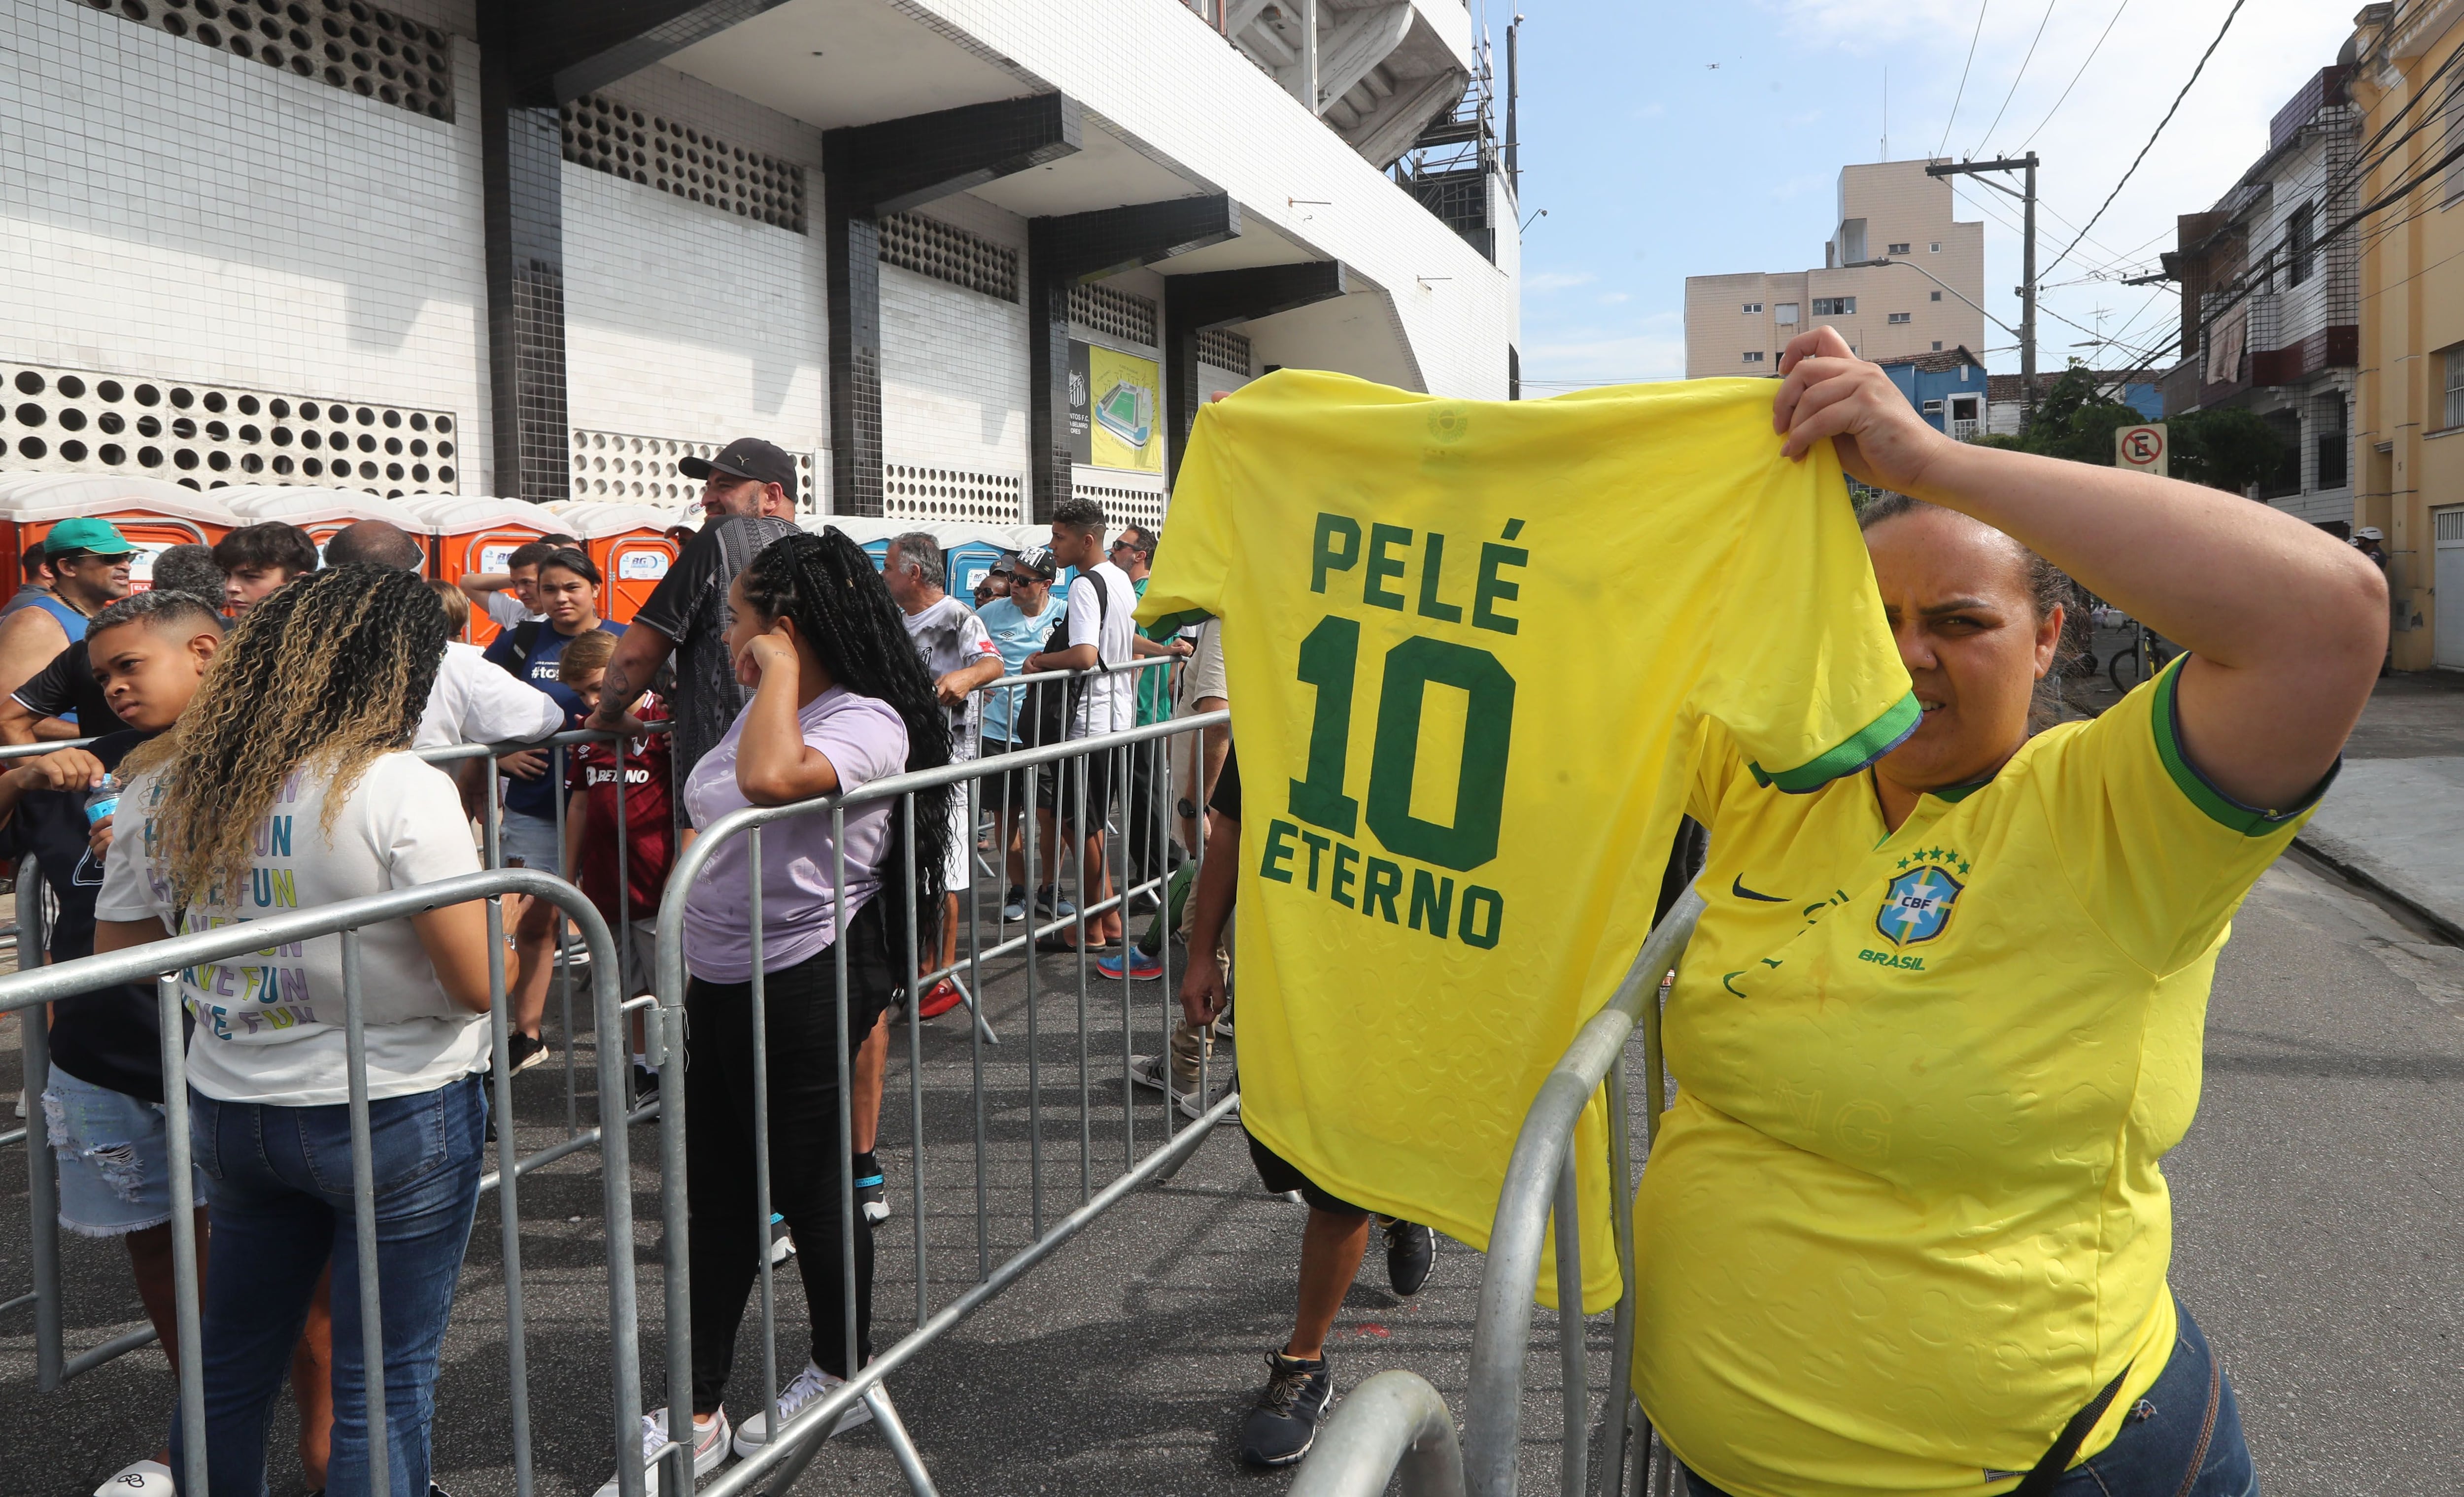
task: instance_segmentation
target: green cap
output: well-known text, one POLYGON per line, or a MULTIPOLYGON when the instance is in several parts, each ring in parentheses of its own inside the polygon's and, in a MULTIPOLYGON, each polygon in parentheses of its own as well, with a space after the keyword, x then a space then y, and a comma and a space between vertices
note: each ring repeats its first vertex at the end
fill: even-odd
POLYGON ((74 517, 55 524, 46 535, 44 548, 47 557, 74 551, 81 551, 109 556, 132 553, 136 549, 109 521, 89 517, 74 517))

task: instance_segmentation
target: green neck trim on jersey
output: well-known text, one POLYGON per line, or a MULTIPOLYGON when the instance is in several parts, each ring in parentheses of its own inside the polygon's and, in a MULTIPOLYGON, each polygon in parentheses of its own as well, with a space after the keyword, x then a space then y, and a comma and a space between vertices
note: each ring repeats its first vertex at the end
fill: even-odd
POLYGON ((2320 801, 2342 768, 2342 755, 2319 782, 2293 806, 2280 811, 2247 806, 2217 789, 2187 756, 2180 739, 2176 688, 2181 670, 2190 656, 2185 654, 2176 658, 2145 688, 2154 692, 2151 718, 2158 755, 2176 786, 2212 821, 2249 837, 2269 835, 2304 814, 2320 801))
POLYGON ((1939 787, 1922 793, 1955 804, 1991 783, 1992 776, 1964 783, 1939 787))
POLYGON ((1757 762, 1748 764, 1757 782, 1792 794, 1811 793, 1835 781, 1863 769, 1909 737, 1922 720, 1922 709, 1911 692, 1869 725, 1837 746, 1801 765, 1776 773, 1766 772, 1757 762))

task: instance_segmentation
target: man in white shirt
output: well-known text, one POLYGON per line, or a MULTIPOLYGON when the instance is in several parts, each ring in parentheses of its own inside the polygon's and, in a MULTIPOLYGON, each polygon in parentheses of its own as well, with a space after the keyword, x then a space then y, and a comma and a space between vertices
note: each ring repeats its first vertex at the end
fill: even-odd
MULTIPOLYGON (((1068 593, 1066 649, 1041 651, 1026 660, 1024 671, 1107 668, 1082 682, 1069 735, 1072 740, 1124 731, 1135 725, 1135 684, 1132 673, 1113 671, 1138 652, 1133 615, 1138 599, 1128 576, 1105 557, 1103 511, 1094 501, 1074 495, 1058 501, 1052 514, 1050 549, 1057 561, 1079 570, 1068 593)), ((1082 909, 1111 897, 1111 880, 1104 854, 1103 830, 1110 809, 1113 755, 1098 753, 1084 762, 1085 804, 1078 804, 1079 763, 1059 763, 1061 817, 1082 849, 1082 909)), ((1080 936, 1089 950, 1117 945, 1123 929, 1119 911, 1081 918, 1080 936)), ((1058 934, 1038 944, 1048 950, 1076 950, 1078 941, 1058 934)))
MULTIPOLYGON (((412 743, 414 749, 464 742, 531 741, 557 732, 562 725, 562 711, 548 696, 485 661, 478 647, 449 642, 412 743)), ((369 519, 344 528, 328 541, 325 558, 328 566, 361 562, 419 572, 427 558, 416 540, 392 524, 369 519)), ((531 751, 527 757, 539 759, 544 772, 545 751, 531 751)))
POLYGON ((459 579, 458 586, 473 603, 482 607, 499 629, 508 629, 545 618, 539 607, 538 570, 548 556, 561 547, 582 549, 582 542, 570 536, 556 533, 516 548, 509 558, 507 573, 470 573, 459 579))

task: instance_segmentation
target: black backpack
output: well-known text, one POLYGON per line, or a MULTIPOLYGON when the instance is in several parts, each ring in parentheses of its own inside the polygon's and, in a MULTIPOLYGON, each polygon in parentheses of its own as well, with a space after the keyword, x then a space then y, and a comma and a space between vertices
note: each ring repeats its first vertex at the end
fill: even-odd
MULTIPOLYGON (((1067 690, 1051 690, 1057 683, 1039 683, 1025 688, 1031 698, 1027 709, 1019 715, 1021 737, 1025 746, 1039 746, 1066 741, 1087 690, 1087 677, 1066 683, 1067 690)), ((1103 627, 1109 618, 1110 589, 1090 569, 1083 575, 1094 583, 1099 604, 1099 670, 1110 670, 1109 664, 1101 662, 1100 642, 1103 627)), ((1068 649, 1068 622, 1066 597, 1063 614, 1048 635, 1044 648, 1045 653, 1068 649)))

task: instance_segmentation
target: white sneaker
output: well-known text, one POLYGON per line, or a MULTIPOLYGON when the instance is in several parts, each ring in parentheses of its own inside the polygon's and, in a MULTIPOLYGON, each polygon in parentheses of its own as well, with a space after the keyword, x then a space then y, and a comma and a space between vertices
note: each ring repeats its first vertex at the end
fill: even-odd
MULTIPOLYGON (((844 1384, 845 1379, 825 1372, 809 1362, 781 1393, 778 1406, 780 1421, 782 1425, 807 1407, 844 1384)), ((764 1412, 749 1416, 737 1428, 732 1444, 737 1456, 752 1457, 765 1446, 772 1424, 764 1412)), ((869 1406, 859 1399, 841 1415, 828 1434, 828 1438, 873 1420, 869 1406)))
MULTIPOLYGON (((1133 1055, 1130 1066, 1130 1076, 1136 1085, 1160 1091, 1168 1090, 1165 1078, 1166 1065, 1164 1061, 1154 1056, 1133 1055)), ((1187 1090, 1170 1090, 1174 1102, 1184 1116, 1194 1120, 1201 1116, 1204 1111, 1194 1088, 1187 1090)))
POLYGON ((770 1221, 769 1261, 774 1266, 782 1264, 798 1251, 792 1235, 785 1225, 782 1216, 774 1212, 770 1221))
MULTIPOLYGON (((696 1481, 717 1469, 726 1460, 730 1446, 730 1426, 723 1408, 709 1425, 693 1422, 693 1476, 696 1481)), ((665 1407, 644 1416, 641 1458, 645 1464, 645 1497, 656 1497, 660 1489, 661 1466, 651 1464, 652 1455, 668 1444, 668 1416, 665 1407)), ((595 1497, 615 1497, 619 1490, 617 1477, 611 1476, 596 1492, 595 1497)))
POLYGON ((161 1462, 145 1459, 127 1465, 96 1489, 94 1497, 175 1497, 176 1482, 170 1469, 161 1462))

